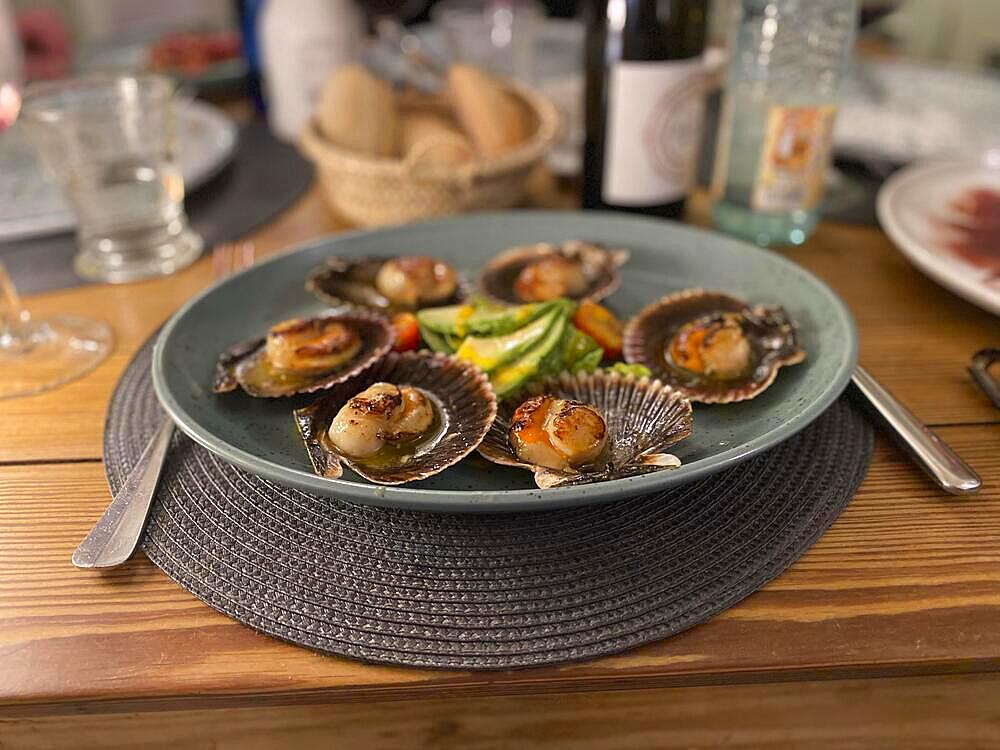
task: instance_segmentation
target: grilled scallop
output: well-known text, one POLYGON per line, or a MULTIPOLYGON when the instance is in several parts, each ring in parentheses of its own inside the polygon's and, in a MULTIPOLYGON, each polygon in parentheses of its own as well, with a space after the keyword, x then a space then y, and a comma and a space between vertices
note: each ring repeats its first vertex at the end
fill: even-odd
POLYGON ((351 326, 331 318, 294 318, 275 325, 267 333, 265 347, 266 358, 275 370, 307 374, 328 372, 339 367, 356 355, 362 346, 361 337, 351 326))
POLYGON ((496 415, 496 398, 486 376, 474 366, 453 357, 425 352, 391 353, 357 377, 333 387, 312 404, 293 413, 315 472, 323 477, 341 478, 344 464, 369 481, 392 486, 425 478, 454 465, 479 445, 496 415))
POLYGON ((461 302, 467 297, 467 290, 461 277, 452 266, 443 261, 425 256, 402 256, 393 258, 369 258, 355 259, 331 258, 311 272, 306 283, 307 290, 330 306, 355 305, 386 313, 414 311, 423 307, 445 305, 461 302))
POLYGON ((692 420, 691 404, 677 391, 659 381, 611 372, 600 371, 590 374, 564 374, 535 384, 526 400, 518 404, 507 402, 500 403, 496 420, 479 448, 480 455, 494 463, 526 469, 533 472, 537 486, 543 489, 563 485, 596 482, 678 467, 681 460, 664 450, 690 435, 692 420))
POLYGON ((347 379, 371 366, 388 352, 394 340, 392 328, 382 317, 363 313, 351 314, 344 313, 286 320, 271 327, 263 338, 235 345, 221 355, 217 364, 213 389, 218 393, 231 391, 239 387, 250 395, 260 397, 276 397, 320 390, 347 379))
POLYGON ((586 299, 597 301, 611 294, 620 283, 619 268, 628 260, 628 250, 607 248, 593 243, 571 240, 558 245, 543 243, 511 248, 499 254, 484 267, 479 279, 479 287, 484 294, 497 301, 507 304, 547 301, 562 297, 579 300, 586 299))
POLYGON ((529 399, 520 405, 512 416, 508 439, 517 458, 525 463, 541 466, 559 471, 566 471, 595 463, 607 445, 607 426, 603 418, 596 409, 579 401, 555 398, 547 395, 539 395, 529 399))
POLYGON ((562 297, 573 298, 580 298, 586 293, 589 280, 582 264, 559 254, 552 254, 524 266, 518 274, 513 286, 515 295, 523 302, 545 302, 562 297))
POLYGON ((393 304, 413 309, 420 307, 442 304, 454 296, 457 288, 456 274, 451 266, 443 262, 424 256, 406 256, 385 261, 377 272, 374 281, 375 289, 393 304))
POLYGON ((773 383, 780 368, 802 362, 807 354, 798 344, 796 326, 784 309, 776 306, 749 305, 742 300, 721 293, 692 289, 667 296, 645 308, 627 324, 624 337, 624 355, 627 362, 647 366, 655 376, 679 389, 692 401, 710 403, 728 403, 754 398, 773 383))
POLYGON ((430 429, 435 419, 435 408, 431 398, 421 391, 410 386, 399 386, 389 383, 379 382, 370 386, 347 402, 334 417, 327 432, 331 443, 346 456, 359 459, 370 458, 385 448, 386 444, 397 444, 418 439, 430 429))

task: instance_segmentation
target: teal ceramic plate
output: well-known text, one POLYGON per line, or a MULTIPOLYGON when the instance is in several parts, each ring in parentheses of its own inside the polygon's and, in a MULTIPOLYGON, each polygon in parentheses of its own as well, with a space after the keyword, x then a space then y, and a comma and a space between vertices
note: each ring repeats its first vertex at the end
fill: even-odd
POLYGON ((598 503, 683 484, 729 467, 790 437, 822 413, 845 388, 856 358, 857 338, 849 313, 830 289, 806 271, 774 254, 722 236, 673 223, 619 214, 525 211, 474 215, 376 231, 338 235, 263 262, 212 287, 185 305, 164 327, 154 353, 153 372, 156 391, 165 409, 191 438, 232 463, 284 485, 367 504, 439 511, 520 511, 598 503), (309 270, 329 256, 428 254, 447 260, 470 275, 497 252, 512 245, 579 238, 631 249, 619 290, 605 302, 624 318, 666 293, 686 287, 700 286, 726 291, 751 301, 783 304, 800 326, 801 342, 809 355, 803 364, 783 369, 772 387, 752 401, 720 406, 695 405, 693 435, 671 449, 683 462, 682 468, 584 486, 538 490, 529 472, 495 465, 475 455, 431 478, 402 487, 375 486, 351 475, 335 481, 314 475, 292 418, 291 410, 310 402, 315 396, 271 400, 251 398, 240 392, 215 395, 210 387, 217 355, 231 344, 261 335, 271 324, 290 316, 314 313, 323 308, 302 289, 309 270))

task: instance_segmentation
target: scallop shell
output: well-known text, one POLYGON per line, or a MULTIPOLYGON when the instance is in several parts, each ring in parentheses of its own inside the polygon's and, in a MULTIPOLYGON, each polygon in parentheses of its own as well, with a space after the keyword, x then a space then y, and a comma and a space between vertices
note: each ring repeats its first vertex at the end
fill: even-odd
POLYGON ((300 393, 307 393, 325 389, 359 374, 385 356, 394 343, 395 333, 383 316, 362 312, 328 313, 319 317, 335 319, 353 327, 362 338, 362 349, 347 363, 329 372, 298 375, 275 372, 268 367, 265 357, 265 338, 239 343, 224 351, 217 362, 213 388, 216 393, 228 392, 240 387, 251 396, 267 398, 288 396, 300 393))
POLYGON ((345 464, 359 475, 377 484, 396 485, 429 477, 455 464, 475 449, 487 433, 496 415, 497 402, 487 377, 473 365, 449 356, 422 352, 392 353, 361 374, 334 387, 312 404, 294 412, 295 421, 306 447, 315 472, 322 477, 340 478, 345 464), (419 388, 435 403, 442 424, 434 441, 398 467, 375 467, 339 454, 326 436, 329 426, 343 405, 358 393, 376 382, 387 382, 419 388))
POLYGON ((505 304, 523 304, 525 300, 519 299, 514 290, 514 284, 522 269, 530 263, 551 254, 560 254, 572 259, 579 258, 588 269, 591 281, 586 292, 575 299, 598 301, 612 294, 620 284, 619 268, 629 259, 629 251, 624 249, 609 249, 597 244, 580 241, 569 241, 559 245, 544 243, 514 247, 504 251, 492 259, 482 270, 478 283, 483 295, 505 304))
POLYGON ((626 362, 647 366, 655 376, 674 386, 692 401, 706 403, 730 403, 754 398, 770 386, 782 366, 797 364, 805 359, 806 353, 797 343, 796 326, 784 309, 778 306, 750 306, 743 300, 718 292, 699 289, 690 289, 666 296, 646 307, 628 322, 624 333, 623 352, 626 362), (746 375, 732 379, 717 379, 689 371, 672 363, 666 353, 667 347, 678 329, 685 324, 711 314, 728 312, 743 314, 751 345, 752 367, 746 375))
POLYGON ((494 463, 526 469, 534 472, 536 484, 540 488, 597 482, 679 467, 682 462, 665 449, 689 436, 692 428, 692 411, 690 402, 674 389, 658 380, 599 371, 594 373, 563 374, 532 384, 521 398, 501 402, 492 427, 479 448, 480 455, 494 463), (593 406, 603 415, 608 428, 608 450, 600 465, 589 471, 562 472, 521 462, 514 453, 508 441, 511 417, 519 404, 531 395, 548 394, 558 398, 573 399, 593 406))
MULTIPOLYGON (((332 307, 353 306, 365 308, 389 314, 415 310, 411 307, 394 304, 375 289, 374 281, 380 267, 392 257, 347 258, 331 257, 310 272, 305 287, 308 292, 332 307)), ((451 297, 434 302, 432 306, 443 306, 462 302, 470 296, 469 282, 461 275, 456 272, 456 291, 451 297)))

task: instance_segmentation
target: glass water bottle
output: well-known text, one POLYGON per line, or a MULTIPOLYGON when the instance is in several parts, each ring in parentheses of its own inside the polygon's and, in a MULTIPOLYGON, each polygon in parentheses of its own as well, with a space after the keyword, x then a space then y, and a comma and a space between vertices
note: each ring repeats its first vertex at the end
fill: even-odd
POLYGON ((800 244, 808 237, 817 222, 825 175, 830 163, 832 129, 842 79, 851 56, 857 15, 856 0, 735 0, 733 9, 731 57, 728 67, 712 185, 713 221, 718 229, 762 245, 800 244))

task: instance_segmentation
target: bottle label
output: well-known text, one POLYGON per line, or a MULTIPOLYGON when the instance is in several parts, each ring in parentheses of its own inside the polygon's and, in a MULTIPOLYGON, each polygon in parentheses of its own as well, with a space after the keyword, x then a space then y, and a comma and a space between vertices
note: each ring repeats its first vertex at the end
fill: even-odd
POLYGON ((814 208, 822 197, 824 174, 830 159, 832 127, 836 107, 828 105, 808 107, 786 107, 774 106, 769 109, 751 200, 751 209, 761 211, 783 211, 814 208))
POLYGON ((651 206, 679 200, 687 193, 692 183, 704 116, 705 67, 700 57, 682 61, 618 61, 609 69, 609 95, 602 192, 603 201, 608 204, 628 206, 651 206))

